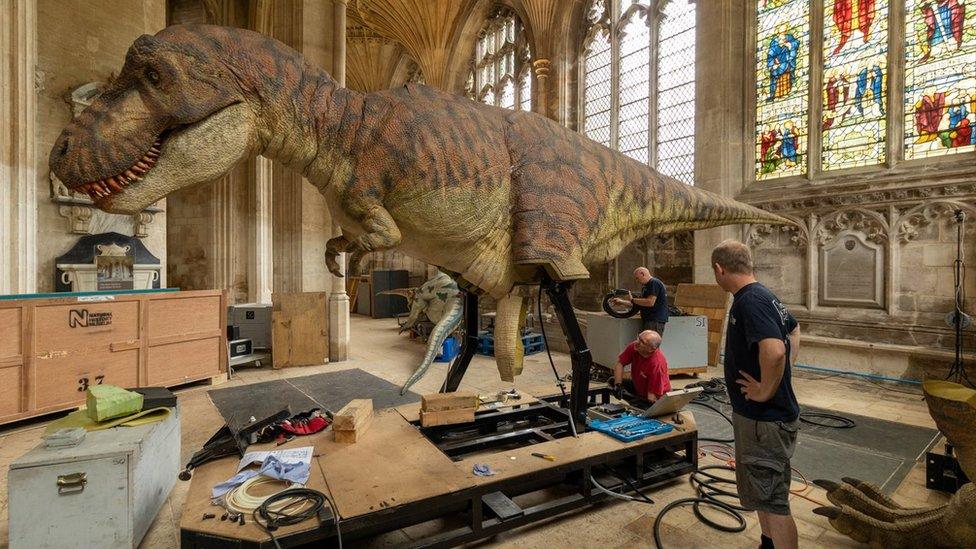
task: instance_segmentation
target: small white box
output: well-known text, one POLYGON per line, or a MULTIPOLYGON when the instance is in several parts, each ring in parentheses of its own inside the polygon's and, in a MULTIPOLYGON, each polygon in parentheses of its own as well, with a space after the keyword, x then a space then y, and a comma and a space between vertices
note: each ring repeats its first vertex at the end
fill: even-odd
POLYGON ((253 349, 270 349, 272 345, 272 305, 261 303, 247 303, 228 306, 228 324, 239 327, 240 331, 239 338, 244 339, 252 339, 253 349))
POLYGON ((11 549, 26 549, 78 547, 118 548, 138 546, 172 489, 180 469, 180 418, 176 407, 164 421, 136 427, 120 427, 87 433, 85 440, 72 448, 52 449, 39 445, 10 464, 8 479, 9 543, 11 549))

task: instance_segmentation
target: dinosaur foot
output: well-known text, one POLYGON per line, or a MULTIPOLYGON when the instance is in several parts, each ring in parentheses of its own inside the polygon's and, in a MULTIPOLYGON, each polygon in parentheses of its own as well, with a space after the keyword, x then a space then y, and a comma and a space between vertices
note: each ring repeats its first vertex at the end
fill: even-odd
POLYGON ((904 508, 885 495, 875 486, 857 479, 846 478, 840 483, 828 480, 814 480, 815 484, 826 490, 828 500, 835 506, 815 508, 814 513, 828 518, 831 525, 839 532, 859 542, 881 547, 926 547, 939 546, 938 533, 942 528, 946 506, 923 508, 904 508))

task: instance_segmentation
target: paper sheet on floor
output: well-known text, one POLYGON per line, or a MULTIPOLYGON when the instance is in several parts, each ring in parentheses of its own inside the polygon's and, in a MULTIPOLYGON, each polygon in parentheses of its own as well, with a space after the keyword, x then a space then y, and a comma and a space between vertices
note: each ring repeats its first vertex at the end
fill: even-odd
POLYGON ((268 456, 273 456, 279 461, 283 463, 297 463, 310 464, 313 452, 313 446, 303 447, 271 451, 258 451, 246 453, 240 462, 237 471, 239 472, 247 466, 253 463, 264 463, 268 456))

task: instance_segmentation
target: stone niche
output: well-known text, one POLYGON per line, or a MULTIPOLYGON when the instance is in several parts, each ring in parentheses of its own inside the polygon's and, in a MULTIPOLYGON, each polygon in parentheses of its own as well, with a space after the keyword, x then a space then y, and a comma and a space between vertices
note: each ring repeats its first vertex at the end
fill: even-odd
POLYGON ((833 240, 820 248, 819 304, 823 306, 871 308, 883 309, 885 288, 884 247, 867 239, 859 231, 844 231, 836 236, 833 240))

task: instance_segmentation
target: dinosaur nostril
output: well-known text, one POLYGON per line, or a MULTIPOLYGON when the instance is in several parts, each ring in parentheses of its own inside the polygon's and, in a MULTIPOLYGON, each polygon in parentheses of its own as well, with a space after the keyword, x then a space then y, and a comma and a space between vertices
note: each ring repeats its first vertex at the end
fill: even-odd
POLYGON ((69 145, 69 138, 65 137, 63 140, 59 149, 59 155, 64 157, 67 153, 69 145))

